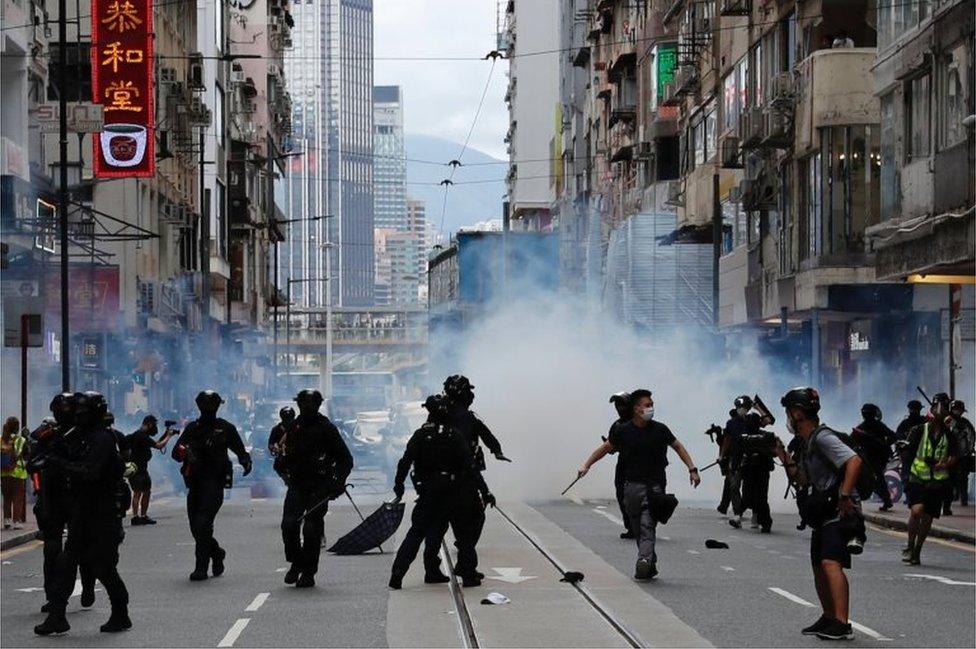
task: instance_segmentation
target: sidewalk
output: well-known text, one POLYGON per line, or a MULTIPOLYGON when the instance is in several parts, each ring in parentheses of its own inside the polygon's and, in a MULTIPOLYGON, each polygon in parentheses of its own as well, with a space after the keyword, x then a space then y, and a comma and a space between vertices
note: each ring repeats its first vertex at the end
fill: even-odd
POLYGON ((34 540, 39 537, 39 534, 32 509, 32 503, 28 503, 26 515, 26 521, 22 529, 18 530, 12 528, 8 529, 0 529, 0 551, 4 551, 34 540))
MULTIPOLYGON (((934 521, 931 529, 930 536, 963 542, 976 545, 976 507, 972 506, 963 507, 956 502, 953 506, 954 516, 943 516, 934 521)), ((908 510, 904 504, 898 503, 888 512, 878 512, 879 502, 872 501, 864 504, 863 512, 867 521, 889 528, 903 531, 907 530, 908 510)))

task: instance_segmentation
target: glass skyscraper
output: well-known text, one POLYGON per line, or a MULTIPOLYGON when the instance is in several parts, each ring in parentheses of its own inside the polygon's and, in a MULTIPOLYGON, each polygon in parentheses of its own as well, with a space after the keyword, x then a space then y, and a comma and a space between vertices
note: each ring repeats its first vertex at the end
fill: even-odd
POLYGON ((285 75, 293 103, 293 148, 306 154, 291 159, 285 194, 286 219, 301 219, 288 225, 287 242, 281 246, 279 269, 282 287, 285 279, 322 280, 292 284, 292 301, 303 306, 324 306, 326 293, 326 278, 330 278, 333 304, 348 306, 370 306, 373 302, 374 265, 373 238, 373 112, 372 105, 373 15, 372 0, 297 0, 290 6, 295 21, 292 49, 285 54, 285 75), (331 269, 326 270, 326 255, 331 254, 331 269), (328 254, 323 244, 328 242, 335 244, 328 254))

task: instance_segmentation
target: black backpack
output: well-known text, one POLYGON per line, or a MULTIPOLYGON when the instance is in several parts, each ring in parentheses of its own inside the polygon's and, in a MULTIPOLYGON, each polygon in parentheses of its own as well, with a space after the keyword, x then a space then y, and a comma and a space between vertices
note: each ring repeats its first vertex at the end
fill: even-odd
MULTIPOLYGON (((829 434, 834 435, 854 452, 861 460, 861 467, 855 489, 861 500, 867 500, 874 492, 878 477, 875 473, 866 455, 850 434, 840 432, 824 427, 817 435, 821 434, 825 431, 829 434)), ((817 445, 813 443, 815 438, 811 438, 810 447, 828 467, 832 464, 817 445)), ((842 478, 843 469, 837 469, 838 477, 842 478)))

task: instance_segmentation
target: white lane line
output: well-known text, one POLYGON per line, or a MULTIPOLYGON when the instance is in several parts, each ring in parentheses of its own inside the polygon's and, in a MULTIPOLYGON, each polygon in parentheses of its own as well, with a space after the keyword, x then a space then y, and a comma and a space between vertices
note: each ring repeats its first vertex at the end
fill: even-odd
POLYGON ((282 573, 287 571, 288 569, 287 567, 283 567, 275 570, 276 573, 282 573))
POLYGON ((258 594, 250 604, 246 607, 245 612, 257 612, 260 608, 266 601, 271 594, 267 592, 263 592, 258 594))
POLYGON ((688 549, 690 550, 686 550, 688 554, 695 555, 700 555, 700 552, 696 550, 694 550, 688 549))
MULTIPOLYGON (((774 587, 769 587, 769 590, 793 602, 807 607, 816 608, 816 605, 788 591, 774 587)), ((856 630, 878 641, 891 641, 892 639, 887 637, 876 631, 853 620, 850 620, 852 627, 856 630)))
POLYGON ((943 576, 926 574, 906 573, 903 575, 906 577, 932 580, 946 585, 961 586, 976 586, 976 582, 957 581, 943 576))
POLYGON ((671 541, 671 537, 658 534, 656 538, 660 540, 669 541, 671 541))
POLYGON ((720 566, 722 570, 729 572, 734 572, 735 570, 735 568, 730 566, 720 566))
POLYGON ((249 618, 241 618, 236 621, 218 644, 217 647, 232 647, 245 628, 248 624, 250 620, 249 618))
POLYGON ((623 526, 624 524, 623 520, 618 517, 611 514, 610 513, 594 507, 593 511, 618 525, 623 526))

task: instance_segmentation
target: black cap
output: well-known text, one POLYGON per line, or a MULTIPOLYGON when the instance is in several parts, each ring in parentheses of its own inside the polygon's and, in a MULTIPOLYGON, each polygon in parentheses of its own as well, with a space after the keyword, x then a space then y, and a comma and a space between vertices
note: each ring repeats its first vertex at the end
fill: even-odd
POLYGON ((792 408, 798 409, 809 415, 816 415, 819 411, 821 406, 819 394, 817 390, 811 387, 796 387, 787 392, 781 399, 781 405, 788 410, 792 408))
POLYGON ((950 404, 950 410, 958 410, 961 412, 966 412, 966 408, 965 404, 962 400, 953 400, 950 404))
POLYGON ((932 398, 932 402, 933 406, 940 403, 947 405, 951 402, 951 400, 948 394, 944 392, 940 392, 935 394, 932 398))

